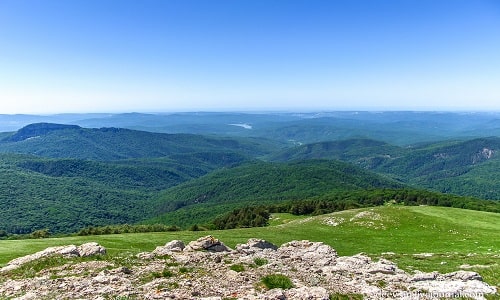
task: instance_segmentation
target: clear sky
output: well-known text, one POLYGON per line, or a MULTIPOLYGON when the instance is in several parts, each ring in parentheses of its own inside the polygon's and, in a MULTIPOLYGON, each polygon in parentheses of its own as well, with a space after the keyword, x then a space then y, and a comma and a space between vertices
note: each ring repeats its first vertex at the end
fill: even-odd
POLYGON ((302 0, 198 0, 133 0, 0 0, 0 113, 125 112, 256 110, 342 110, 346 109, 475 110, 500 110, 500 0, 302 0))

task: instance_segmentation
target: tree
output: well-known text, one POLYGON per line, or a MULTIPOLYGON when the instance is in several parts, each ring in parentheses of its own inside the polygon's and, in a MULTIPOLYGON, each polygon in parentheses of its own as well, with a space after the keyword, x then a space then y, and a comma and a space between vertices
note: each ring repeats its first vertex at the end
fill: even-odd
POLYGON ((36 239, 43 238, 48 238, 50 235, 49 229, 41 229, 39 230, 34 231, 31 233, 31 237, 36 239))

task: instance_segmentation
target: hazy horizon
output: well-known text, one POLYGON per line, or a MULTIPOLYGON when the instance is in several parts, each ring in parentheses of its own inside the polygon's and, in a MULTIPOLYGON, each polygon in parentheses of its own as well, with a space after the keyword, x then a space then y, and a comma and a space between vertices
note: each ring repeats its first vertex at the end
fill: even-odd
POLYGON ((500 110, 475 110, 471 109, 467 110, 437 109, 420 110, 404 109, 385 109, 365 108, 358 109, 354 108, 350 109, 285 109, 287 108, 280 109, 258 109, 236 110, 207 110, 193 110, 149 111, 108 111, 88 112, 84 111, 78 112, 37 113, 0 113, 0 116, 33 116, 46 117, 68 115, 113 115, 130 114, 159 115, 182 114, 261 114, 321 114, 344 113, 371 113, 375 114, 380 113, 417 113, 438 114, 442 113, 459 114, 500 114, 500 110))
POLYGON ((222 0, 209 2, 200 0, 168 1, 62 1, 6 0, 0 2, 0 114, 114 113, 133 112, 151 113, 215 111, 500 111, 500 3, 493 0, 464 1, 448 0, 397 1, 393 0, 313 1, 236 1, 222 0))

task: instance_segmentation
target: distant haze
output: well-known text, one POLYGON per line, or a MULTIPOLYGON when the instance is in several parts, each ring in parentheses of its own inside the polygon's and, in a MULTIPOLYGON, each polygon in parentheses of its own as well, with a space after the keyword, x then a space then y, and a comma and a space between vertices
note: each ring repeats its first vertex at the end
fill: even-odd
POLYGON ((425 0, 413 1, 383 0, 323 1, 268 0, 99 1, 34 1, 4 0, 0 4, 0 114, 43 114, 85 112, 131 112, 297 110, 418 110, 500 111, 500 2, 493 0, 425 0))

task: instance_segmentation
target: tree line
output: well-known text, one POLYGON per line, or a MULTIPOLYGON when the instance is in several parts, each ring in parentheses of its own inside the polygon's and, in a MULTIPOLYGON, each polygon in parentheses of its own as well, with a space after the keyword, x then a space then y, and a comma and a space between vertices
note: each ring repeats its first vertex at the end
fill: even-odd
POLYGON ((403 189, 384 189, 382 190, 371 190, 359 191, 339 192, 315 198, 297 201, 289 201, 282 203, 267 205, 262 205, 235 209, 223 216, 216 218, 211 225, 216 229, 227 229, 249 227, 262 227, 268 225, 271 213, 289 213, 295 215, 318 215, 357 208, 378 206, 386 204, 397 204, 409 206, 423 205, 449 207, 491 212, 500 213, 500 202, 496 201, 484 200, 421 190, 403 189))

